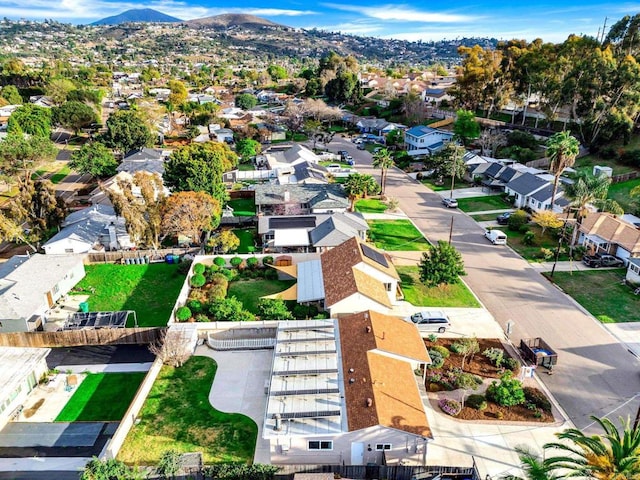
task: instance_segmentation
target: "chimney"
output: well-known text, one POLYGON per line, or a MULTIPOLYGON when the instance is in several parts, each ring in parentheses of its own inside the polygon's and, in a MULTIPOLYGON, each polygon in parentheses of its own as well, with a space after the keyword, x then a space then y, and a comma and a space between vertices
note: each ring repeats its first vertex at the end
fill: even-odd
POLYGON ((290 200, 290 192, 287 190, 285 190, 283 194, 283 199, 285 202, 289 202, 290 200))

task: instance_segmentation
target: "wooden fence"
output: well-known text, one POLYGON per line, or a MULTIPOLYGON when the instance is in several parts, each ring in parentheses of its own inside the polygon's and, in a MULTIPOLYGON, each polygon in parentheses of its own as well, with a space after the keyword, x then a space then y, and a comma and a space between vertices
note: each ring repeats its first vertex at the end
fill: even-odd
POLYGON ((637 178, 640 176, 640 172, 635 171, 624 174, 616 175, 615 175, 611 177, 612 184, 613 183, 618 183, 637 178))
POLYGON ((87 263, 115 263, 124 261, 126 259, 139 259, 144 260, 146 256, 152 262, 159 261, 163 261, 166 255, 183 255, 188 254, 195 255, 200 252, 200 247, 189 247, 187 248, 177 248, 153 250, 131 250, 113 251, 87 254, 85 261, 87 263))
POLYGON ((277 480, 293 480, 295 473, 332 473, 340 478, 359 479, 411 480, 417 476, 424 478, 432 478, 438 475, 451 479, 460 479, 479 480, 480 476, 475 463, 470 467, 432 466, 396 466, 374 465, 365 466, 355 465, 277 465, 280 470, 274 475, 277 480))
POLYGON ((65 347, 112 344, 148 344, 157 340, 164 329, 156 327, 134 328, 92 329, 88 329, 48 332, 21 332, 0 334, 0 346, 7 347, 65 347))

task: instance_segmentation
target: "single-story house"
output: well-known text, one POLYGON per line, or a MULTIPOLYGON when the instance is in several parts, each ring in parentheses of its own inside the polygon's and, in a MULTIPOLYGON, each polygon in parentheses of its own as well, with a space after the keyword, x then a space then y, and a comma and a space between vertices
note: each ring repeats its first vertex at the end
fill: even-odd
POLYGON ((233 130, 227 128, 223 128, 217 124, 210 124, 209 127, 209 134, 211 139, 220 143, 225 143, 232 144, 234 141, 234 134, 233 130))
POLYGON ((585 246, 588 252, 599 253, 605 253, 614 255, 625 260, 632 258, 640 258, 640 230, 635 225, 628 223, 621 219, 609 213, 590 213, 583 219, 579 229, 580 234, 578 239, 578 243, 585 246))
POLYGON ((443 101, 449 102, 453 100, 453 97, 447 93, 447 89, 443 88, 433 87, 428 87, 421 92, 421 97, 424 102, 437 107, 443 101))
POLYGON ((350 238, 354 236, 365 242, 369 226, 360 213, 343 213, 323 214, 300 216, 260 216, 258 220, 258 233, 261 237, 265 253, 304 252, 322 252, 341 244, 350 238))
POLYGON ((259 184, 255 186, 255 201, 257 214, 272 215, 301 215, 323 213, 344 212, 348 210, 350 203, 341 185, 337 184, 310 184, 289 184, 285 185, 267 184, 259 184))
POLYGON ((133 150, 127 153, 117 168, 117 172, 126 172, 132 175, 138 171, 143 171, 151 173, 158 173, 161 177, 164 173, 165 160, 167 156, 161 149, 146 148, 142 148, 137 150, 133 150))
POLYGON ((37 386, 40 379, 47 373, 48 369, 46 358, 51 350, 47 348, 2 347, 0 351, 0 364, 2 368, 0 372, 0 430, 11 420, 12 414, 23 404, 32 390, 37 386))
POLYGON ((0 333, 33 331, 43 328, 49 310, 59 298, 68 293, 85 275, 83 257, 79 255, 50 255, 34 254, 30 256, 17 255, 0 265, 0 333))
POLYGON ((453 133, 421 125, 410 128, 406 131, 404 140, 407 152, 410 156, 429 155, 436 153, 442 149, 446 143, 451 142, 454 136, 453 133))
POLYGON ((52 255, 95 252, 99 251, 135 248, 135 244, 131 240, 127 231, 124 218, 116 215, 112 205, 97 204, 72 213, 67 217, 61 225, 62 229, 42 246, 47 255, 52 255))
POLYGON ((372 133, 379 137, 383 137, 393 130, 399 128, 398 125, 389 122, 384 119, 374 118, 361 118, 356 124, 361 134, 362 133, 372 133))
POLYGON ((425 366, 431 362, 424 343, 414 325, 399 318, 387 316, 373 311, 365 311, 338 319, 280 322, 277 330, 262 437, 269 441, 271 464, 425 465, 428 441, 432 436, 414 370, 425 366))
POLYGON ((320 162, 320 157, 303 145, 296 144, 285 150, 270 150, 256 157, 256 164, 271 170, 277 170, 290 171, 297 164, 307 162, 316 164, 320 162))

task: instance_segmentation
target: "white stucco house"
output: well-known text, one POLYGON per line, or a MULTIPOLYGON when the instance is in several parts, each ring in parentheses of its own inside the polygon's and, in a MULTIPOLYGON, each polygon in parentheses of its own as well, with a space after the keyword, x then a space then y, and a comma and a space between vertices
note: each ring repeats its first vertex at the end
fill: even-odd
POLYGON ((32 331, 42 329, 47 319, 48 312, 60 298, 68 293, 85 275, 83 257, 79 255, 49 255, 36 254, 29 256, 16 255, 0 266, 0 333, 32 331))

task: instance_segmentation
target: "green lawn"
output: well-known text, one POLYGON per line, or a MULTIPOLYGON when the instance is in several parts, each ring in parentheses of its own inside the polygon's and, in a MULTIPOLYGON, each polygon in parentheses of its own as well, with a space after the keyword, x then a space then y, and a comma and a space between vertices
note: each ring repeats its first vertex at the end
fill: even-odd
MULTIPOLYGON (((534 224, 529 224, 529 228, 534 234, 534 242, 531 246, 524 243, 524 233, 510 230, 505 226, 498 228, 507 234, 507 244, 529 262, 538 262, 553 261, 553 257, 549 259, 545 259, 541 254, 541 249, 544 248, 552 251, 554 255, 558 244, 558 240, 557 236, 548 230, 541 236, 541 228, 534 224)), ((568 251, 568 246, 564 243, 559 257, 559 261, 565 261, 569 260, 568 251)))
POLYGON ((238 170, 241 171, 251 171, 255 170, 255 167, 252 162, 247 162, 249 163, 239 163, 237 166, 238 170))
POLYGON ((492 210, 506 210, 514 207, 507 202, 499 195, 490 195, 488 196, 484 196, 464 198, 458 199, 458 207, 465 212, 474 212, 492 210))
POLYGON ((146 374, 145 372, 134 372, 130 373, 89 373, 79 385, 71 398, 56 418, 56 422, 97 421, 121 421, 146 374))
POLYGON ((355 211, 363 213, 384 213, 388 209, 388 205, 379 199, 374 199, 370 198, 368 199, 362 199, 358 200, 355 204, 355 211))
POLYGON ((604 323, 636 322, 640 320, 638 313, 640 309, 640 296, 634 295, 631 288, 621 283, 626 273, 625 269, 613 269, 611 270, 602 270, 571 272, 555 272, 552 280, 594 316, 604 323))
POLYGON ((251 228, 249 229, 234 229, 233 232, 240 240, 240 245, 237 250, 237 253, 242 254, 250 253, 254 253, 256 250, 255 244, 256 240, 257 230, 256 228, 251 228))
MULTIPOLYGON (((438 191, 451 190, 451 178, 443 178, 443 184, 436 184, 434 178, 424 178, 420 181, 427 187, 434 191, 438 191)), ((467 188, 471 187, 472 185, 461 180, 456 180, 454 183, 454 189, 458 189, 467 188)))
POLYGON ((146 465, 157 465, 162 453, 168 450, 175 450, 181 453, 199 451, 203 453, 203 459, 206 464, 219 463, 252 463, 257 436, 257 427, 254 421, 242 414, 224 413, 213 408, 209 400, 209 395, 218 365, 209 357, 193 356, 180 369, 164 365, 139 415, 139 423, 133 426, 127 437, 123 446, 118 455, 118 459, 129 464, 146 465))
POLYGON ((59 183, 70 174, 71 170, 69 166, 65 166, 50 177, 50 179, 53 184, 57 184, 59 183))
POLYGON ((260 297, 281 292, 287 289, 296 282, 292 280, 287 281, 279 280, 249 279, 242 279, 229 283, 227 297, 234 296, 243 303, 245 309, 254 314, 258 313, 257 307, 260 297))
POLYGON ((326 167, 330 165, 340 165, 341 168, 346 168, 344 169, 352 168, 352 166, 347 163, 346 163, 339 161, 323 161, 318 163, 321 164, 319 165, 326 167))
POLYGON ((477 222, 491 221, 496 220, 496 219, 499 214, 472 214, 471 217, 477 222))
POLYGON ((417 266, 398 266, 396 267, 401 279, 401 285, 406 301, 416 306, 437 307, 446 307, 475 308, 480 306, 470 290, 460 281, 452 285, 444 285, 437 287, 428 288, 419 280, 419 270, 417 266))
POLYGON ((424 251, 429 249, 429 243, 424 237, 409 220, 370 220, 368 223, 370 228, 369 233, 369 237, 374 243, 376 247, 386 250, 395 251, 424 251))
POLYGON ((640 201, 640 196, 633 199, 630 195, 631 189, 640 185, 640 178, 609 185, 608 198, 615 200, 624 208, 626 212, 630 212, 635 211, 636 207, 640 201))
POLYGON ((227 201, 227 205, 234 209, 234 216, 255 216, 256 209, 255 202, 253 198, 245 198, 247 199, 240 198, 227 201))
MULTIPOLYGON (((123 265, 105 264, 89 265, 85 266, 86 276, 73 290, 78 293, 95 292, 90 294, 89 305, 90 311, 103 311, 134 310, 137 314, 138 325, 142 327, 165 326, 169 318, 179 292, 184 282, 185 276, 178 272, 178 266, 174 264, 156 263, 144 265, 123 265)), ((133 326, 133 320, 130 316, 127 326, 133 326)))
POLYGON ((580 172, 584 171, 591 174, 595 165, 612 167, 614 175, 628 173, 634 170, 633 168, 616 162, 612 159, 604 159, 595 154, 589 154, 576 160, 573 168, 580 172))

